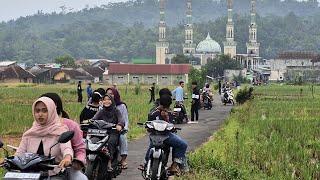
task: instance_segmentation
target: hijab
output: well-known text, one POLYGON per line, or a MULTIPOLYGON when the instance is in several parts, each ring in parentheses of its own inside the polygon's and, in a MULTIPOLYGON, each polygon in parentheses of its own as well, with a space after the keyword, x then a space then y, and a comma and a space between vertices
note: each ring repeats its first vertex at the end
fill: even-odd
POLYGON ((117 107, 118 106, 122 104, 124 104, 126 107, 126 104, 125 103, 121 101, 121 98, 118 90, 114 88, 109 88, 105 91, 108 92, 106 91, 111 90, 114 96, 114 100, 117 107))
POLYGON ((47 97, 53 100, 56 106, 56 109, 59 116, 60 114, 63 118, 70 119, 68 113, 64 111, 61 98, 60 97, 57 93, 46 93, 40 96, 43 97, 47 97))
POLYGON ((23 136, 49 136, 51 135, 56 136, 60 136, 63 132, 68 131, 68 128, 61 123, 59 115, 57 113, 56 106, 53 100, 47 97, 41 97, 35 101, 32 106, 32 111, 34 119, 33 125, 32 126, 29 130, 25 132, 23 136), (48 112, 48 118, 46 124, 44 125, 39 124, 36 120, 35 115, 35 107, 38 102, 43 102, 47 108, 48 112))

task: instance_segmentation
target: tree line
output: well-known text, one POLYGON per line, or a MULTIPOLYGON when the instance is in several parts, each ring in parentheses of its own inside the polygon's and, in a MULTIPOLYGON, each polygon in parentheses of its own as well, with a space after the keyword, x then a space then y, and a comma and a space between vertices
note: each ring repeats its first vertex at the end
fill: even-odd
MULTIPOLYGON (((127 8, 128 14, 133 6, 137 8, 141 6, 143 13, 152 13, 157 10, 155 0, 150 0, 140 1, 138 0, 125 3, 114 3, 104 7, 89 9, 85 9, 79 12, 62 14, 62 13, 43 14, 41 11, 36 15, 19 19, 12 21, 0 23, 0 60, 15 60, 21 62, 31 63, 40 62, 52 62, 55 58, 60 56, 69 55, 77 59, 84 58, 106 58, 128 62, 133 58, 145 57, 154 58, 155 54, 155 44, 158 36, 157 19, 152 27, 146 22, 138 22, 131 19, 134 18, 139 19, 139 15, 130 17, 130 23, 126 24, 120 19, 126 16, 118 16, 119 19, 113 19, 103 13, 127 8), (150 7, 148 11, 144 6, 150 7)), ((320 12, 307 16, 299 16, 292 12, 284 16, 265 15, 257 17, 258 31, 258 40, 261 44, 260 51, 261 56, 265 58, 271 58, 276 57, 279 52, 291 50, 300 50, 319 51, 320 43, 320 12)), ((225 29, 227 17, 221 16, 210 20, 209 16, 194 24, 194 42, 198 43, 205 38, 208 32, 221 46, 225 38, 225 29)), ((238 43, 237 53, 246 53, 246 43, 248 40, 248 26, 250 22, 250 16, 247 14, 234 14, 235 28, 235 38, 238 43)), ((181 54, 184 41, 184 23, 179 23, 168 27, 167 34, 167 38, 170 43, 170 51, 173 53, 181 54)), ((170 1, 171 8, 181 6, 182 1, 170 1)), ((210 1, 202 0, 193 5, 197 7, 210 1)), ((279 2, 275 0, 265 1, 263 2, 276 3, 289 3, 289 1, 279 2)), ((134 12, 140 13, 139 9, 134 9, 134 12)), ((218 2, 213 3, 224 4, 224 1, 218 2)), ((238 0, 243 1, 249 3, 249 0, 238 0)), ((290 2, 292 3, 302 5, 297 2, 290 2)), ((195 19, 198 17, 195 12, 195 19)), ((304 4, 312 3, 309 1, 304 4)))

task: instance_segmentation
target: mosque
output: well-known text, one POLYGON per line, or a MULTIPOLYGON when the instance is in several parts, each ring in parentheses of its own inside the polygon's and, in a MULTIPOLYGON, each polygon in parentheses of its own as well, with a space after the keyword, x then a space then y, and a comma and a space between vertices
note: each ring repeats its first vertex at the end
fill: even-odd
MULTIPOLYGON (((257 69, 260 61, 259 52, 260 43, 258 43, 257 38, 256 10, 256 0, 251 0, 251 6, 250 10, 251 18, 251 22, 249 26, 249 39, 246 44, 247 52, 243 54, 237 54, 237 43, 234 38, 233 6, 232 0, 228 0, 228 18, 226 26, 226 38, 223 44, 223 53, 221 47, 219 43, 211 38, 209 32, 206 38, 197 45, 193 41, 193 35, 192 12, 192 0, 187 0, 186 20, 185 29, 185 41, 183 45, 183 54, 187 56, 191 55, 197 58, 200 58, 200 65, 205 65, 209 59, 213 59, 217 56, 221 54, 225 54, 238 61, 242 64, 245 69, 252 70, 257 69)), ((175 54, 171 54, 169 50, 169 43, 166 38, 165 8, 165 0, 160 0, 160 11, 159 34, 159 38, 156 44, 156 64, 166 64, 170 63, 175 54)))

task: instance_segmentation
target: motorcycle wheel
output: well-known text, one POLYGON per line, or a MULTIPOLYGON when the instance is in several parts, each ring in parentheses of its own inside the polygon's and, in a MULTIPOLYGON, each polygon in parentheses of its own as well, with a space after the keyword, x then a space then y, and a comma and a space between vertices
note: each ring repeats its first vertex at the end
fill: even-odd
POLYGON ((98 169, 100 165, 97 161, 97 159, 94 161, 89 161, 87 162, 87 166, 85 171, 85 175, 89 178, 87 179, 91 179, 93 180, 97 179, 98 171, 98 169))
POLYGON ((235 104, 233 100, 230 100, 232 105, 234 105, 235 104))
POLYGON ((157 176, 159 167, 159 161, 160 163, 159 159, 153 159, 152 165, 151 168, 151 180, 158 180, 157 176))
POLYGON ((88 179, 93 180, 110 180, 112 179, 110 174, 107 171, 106 165, 104 165, 102 164, 108 162, 106 161, 101 160, 103 159, 97 158, 96 157, 95 161, 88 161, 88 166, 87 164, 86 172, 85 173, 88 178, 88 179))

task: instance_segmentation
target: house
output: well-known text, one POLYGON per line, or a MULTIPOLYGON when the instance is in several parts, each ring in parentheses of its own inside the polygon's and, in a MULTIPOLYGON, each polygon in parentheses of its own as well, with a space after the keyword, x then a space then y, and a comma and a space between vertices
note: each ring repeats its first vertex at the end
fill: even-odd
POLYGON ((32 70, 32 68, 28 71, 34 75, 33 82, 34 83, 51 83, 52 81, 51 70, 49 69, 37 69, 33 68, 32 70))
POLYGON ((88 61, 92 62, 91 63, 91 66, 94 67, 99 67, 103 69, 104 70, 108 70, 110 64, 117 63, 121 63, 113 60, 103 59, 92 59, 88 61))
POLYGON ((315 53, 311 52, 305 52, 301 51, 303 52, 286 52, 280 53, 276 59, 273 59, 269 60, 270 68, 271 71, 270 80, 279 81, 285 80, 286 73, 289 71, 304 70, 319 69, 320 65, 319 61, 317 61, 319 55, 315 53))
POLYGON ((103 80, 103 74, 105 71, 101 67, 97 67, 85 66, 87 67, 83 67, 76 69, 79 71, 85 73, 90 76, 93 77, 94 80, 92 81, 95 83, 102 82, 103 80))
POLYGON ((137 83, 146 84, 150 84, 155 83, 161 85, 172 85, 177 84, 181 79, 187 83, 188 79, 188 74, 192 66, 188 64, 119 64, 113 63, 109 65, 108 74, 106 80, 110 85, 115 83, 120 84, 139 84, 137 83))
POLYGON ((18 83, 23 82, 28 83, 32 83, 32 81, 34 77, 34 75, 25 70, 16 64, 16 62, 0 62, 0 82, 11 83, 18 83))
POLYGON ((79 67, 89 67, 87 66, 95 67, 99 67, 103 69, 104 70, 106 70, 109 66, 109 64, 114 63, 120 63, 118 62, 113 60, 105 59, 83 59, 75 61, 76 66, 79 67))
POLYGON ((74 82, 77 81, 90 81, 90 82, 94 80, 95 79, 91 76, 87 74, 71 68, 62 68, 53 74, 53 82, 58 83, 74 82))

